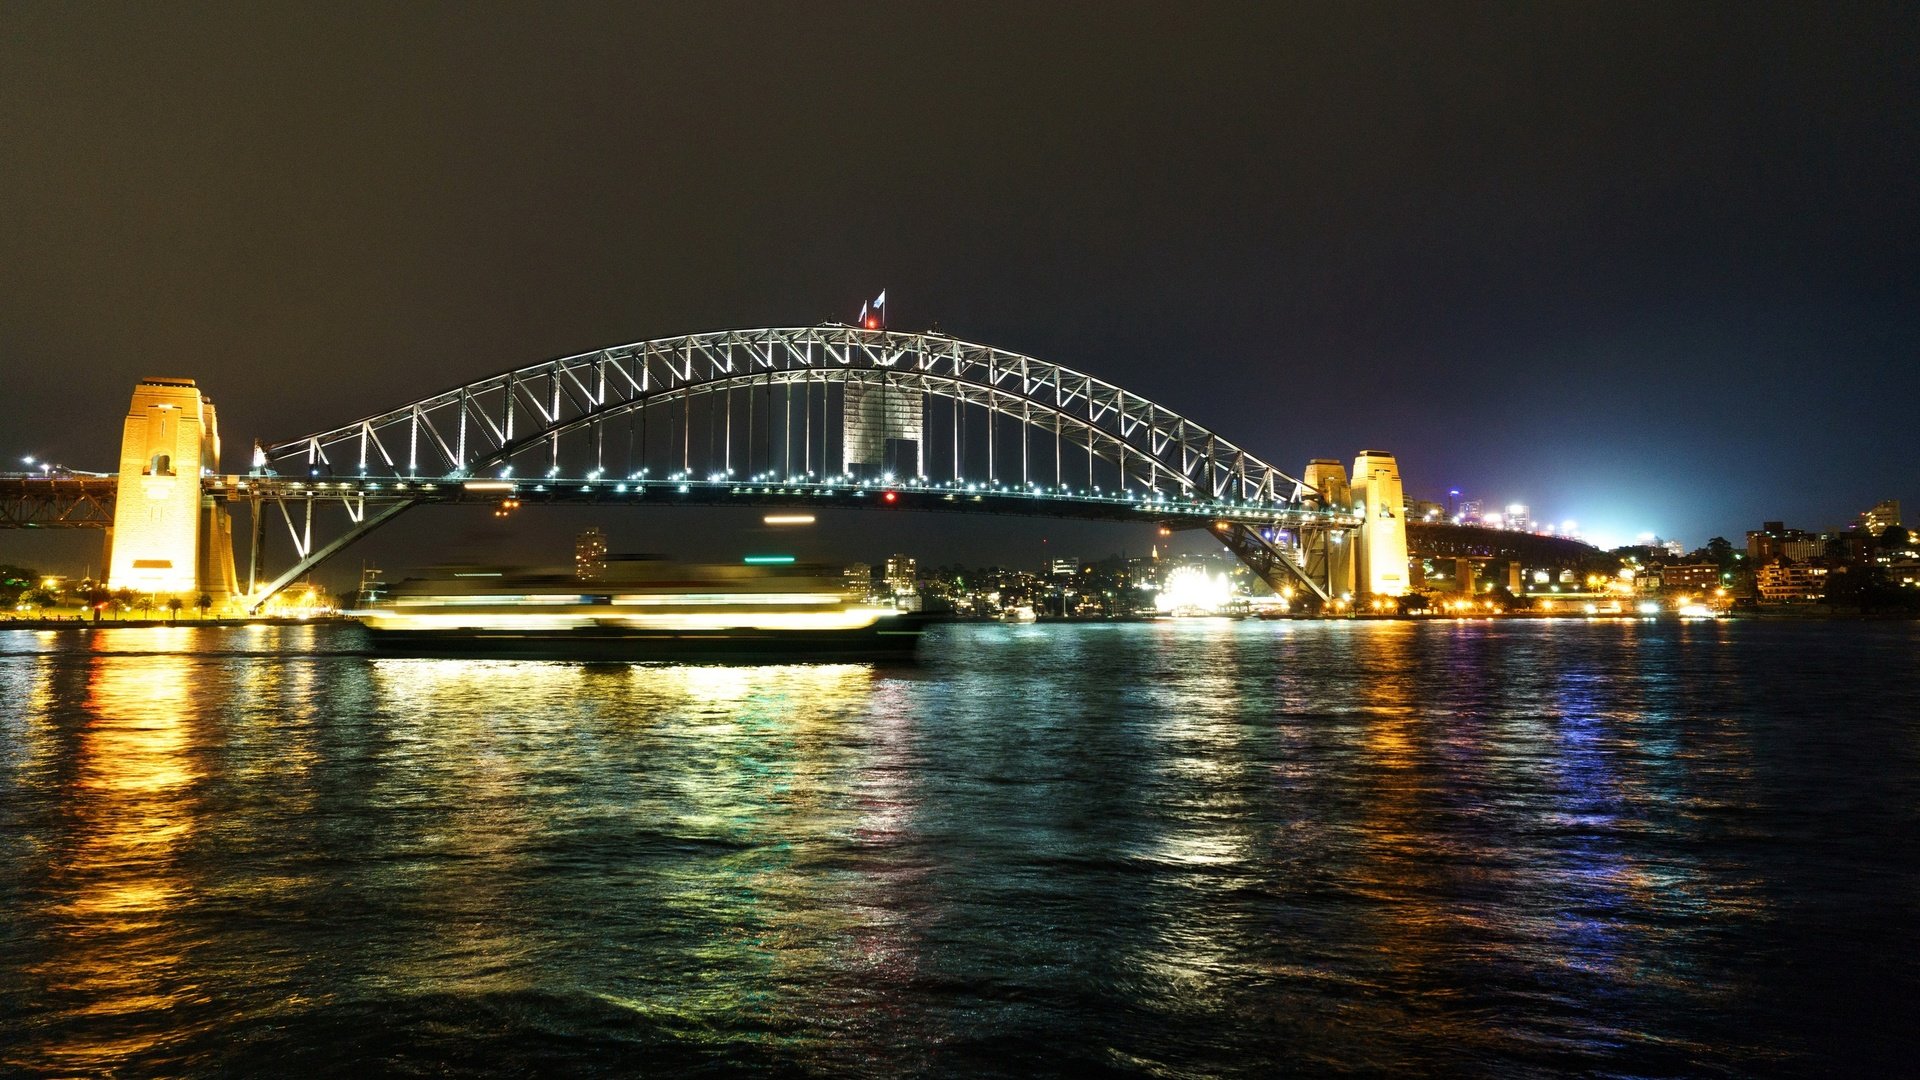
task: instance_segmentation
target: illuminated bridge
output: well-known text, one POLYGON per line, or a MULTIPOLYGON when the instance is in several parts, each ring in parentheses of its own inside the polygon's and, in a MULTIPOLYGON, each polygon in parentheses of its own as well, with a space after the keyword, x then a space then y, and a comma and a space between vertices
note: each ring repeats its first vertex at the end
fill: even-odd
POLYGON ((1311 604, 1349 593, 1404 591, 1407 552, 1397 470, 1389 454, 1363 453, 1349 487, 1344 469, 1321 459, 1301 481, 1173 410, 1090 375, 1017 353, 938 335, 832 325, 703 333, 616 346, 506 371, 332 429, 255 447, 247 475, 218 474, 218 435, 211 408, 188 380, 147 380, 136 392, 118 478, 9 477, 0 482, 0 527, 115 526, 114 574, 203 589, 234 564, 224 507, 246 502, 252 510, 243 595, 254 608, 352 543, 412 507, 445 503, 865 507, 1097 519, 1209 529, 1271 586, 1311 604), (283 525, 294 556, 277 574, 265 571, 267 537, 283 525), (196 454, 202 468, 197 490, 184 483, 196 454), (195 525, 191 541, 155 522, 195 525), (168 519, 156 506, 192 506, 168 519))

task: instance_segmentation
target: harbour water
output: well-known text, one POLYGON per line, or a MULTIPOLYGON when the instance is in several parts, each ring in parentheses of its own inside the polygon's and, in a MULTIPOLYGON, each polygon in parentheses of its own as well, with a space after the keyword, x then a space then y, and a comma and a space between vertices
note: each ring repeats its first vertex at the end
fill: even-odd
POLYGON ((1193 620, 1161 624, 938 627, 917 667, 672 667, 370 658, 353 626, 0 632, 0 1072, 28 1075, 529 1075, 545 1073, 851 1075, 1911 1075, 1920 977, 1920 623, 1593 622, 1267 623, 1193 620))

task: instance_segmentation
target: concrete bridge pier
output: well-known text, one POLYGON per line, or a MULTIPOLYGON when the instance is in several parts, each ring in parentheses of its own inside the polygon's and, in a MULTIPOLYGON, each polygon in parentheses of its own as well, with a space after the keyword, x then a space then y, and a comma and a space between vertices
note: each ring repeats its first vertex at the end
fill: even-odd
POLYGON ((223 505, 203 491, 202 477, 217 472, 220 450, 216 411, 190 379, 152 377, 137 384, 124 425, 112 525, 107 530, 105 559, 109 587, 181 596, 189 602, 204 592, 218 604, 237 592, 229 513, 223 505))

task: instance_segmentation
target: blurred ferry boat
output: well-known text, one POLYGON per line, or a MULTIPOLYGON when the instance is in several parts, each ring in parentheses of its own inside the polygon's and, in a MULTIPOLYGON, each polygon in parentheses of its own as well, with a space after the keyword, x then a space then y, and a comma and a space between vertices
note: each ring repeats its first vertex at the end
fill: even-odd
POLYGON ((412 656, 480 656, 575 660, 732 662, 864 661, 910 659, 922 634, 924 619, 848 597, 839 568, 808 564, 765 565, 685 564, 658 559, 615 559, 592 579, 582 579, 570 569, 454 567, 396 584, 380 602, 350 613, 364 624, 376 652, 412 656))

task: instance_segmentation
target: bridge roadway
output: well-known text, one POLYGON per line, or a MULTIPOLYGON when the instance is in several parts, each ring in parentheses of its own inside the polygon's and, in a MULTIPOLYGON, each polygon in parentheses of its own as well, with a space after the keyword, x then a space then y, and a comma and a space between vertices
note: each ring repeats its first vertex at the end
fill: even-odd
MULTIPOLYGON (((577 478, 381 480, 370 479, 302 480, 281 477, 226 474, 202 478, 203 490, 227 501, 285 507, 329 503, 343 505, 357 521, 369 506, 395 509, 424 504, 498 504, 508 498, 538 503, 650 506, 748 506, 963 511, 1158 524, 1173 528, 1201 528, 1223 521, 1255 528, 1285 528, 1306 524, 1344 528, 1356 527, 1358 518, 1278 501, 1200 500, 1030 486, 1026 489, 960 482, 890 484, 849 480, 738 480, 577 478)), ((0 528, 104 528, 112 524, 117 478, 111 475, 53 475, 0 472, 0 528)), ((1424 557, 1519 561, 1530 567, 1581 568, 1605 555, 1582 541, 1450 523, 1408 522, 1409 552, 1424 557)))
POLYGON ((0 528, 105 528, 111 526, 116 502, 118 479, 113 475, 18 473, 0 473, 0 528))
MULTIPOLYGON (((1355 515, 1323 511, 1277 500, 1197 500, 1134 492, 1121 493, 927 480, 890 483, 844 477, 810 480, 676 478, 624 480, 582 477, 519 479, 338 480, 316 481, 277 477, 227 474, 202 478, 203 491, 229 502, 340 503, 357 519, 364 505, 497 504, 510 497, 521 502, 650 506, 762 506, 967 511, 1013 515, 1156 523, 1177 527, 1204 527, 1220 520, 1263 527, 1313 525, 1351 529, 1360 523, 1355 515)), ((0 473, 0 528, 101 528, 111 526, 118 480, 113 476, 53 476, 0 473)))
POLYGON ((1178 527, 1204 527, 1223 521, 1260 527, 1320 526, 1352 529, 1361 523, 1357 515, 1325 511, 1279 500, 1197 500, 1134 492, 1122 493, 1031 485, 1024 487, 935 480, 880 481, 844 477, 812 479, 724 478, 613 479, 584 477, 312 481, 278 477, 231 475, 205 478, 205 490, 231 502, 344 503, 354 510, 366 504, 499 504, 510 499, 520 502, 646 506, 747 506, 985 512, 1011 515, 1154 523, 1178 527))

